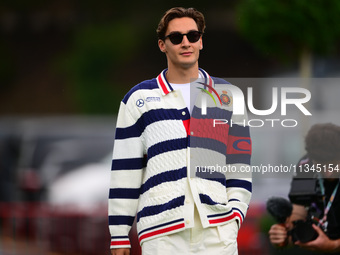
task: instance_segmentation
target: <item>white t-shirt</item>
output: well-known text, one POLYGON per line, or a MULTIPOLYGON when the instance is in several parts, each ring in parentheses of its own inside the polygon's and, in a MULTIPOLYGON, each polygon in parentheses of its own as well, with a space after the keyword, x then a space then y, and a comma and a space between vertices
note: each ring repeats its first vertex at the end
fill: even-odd
MULTIPOLYGON (((187 107, 189 110, 190 114, 192 113, 193 107, 197 96, 200 91, 199 89, 192 87, 191 88, 191 84, 193 87, 195 83, 190 83, 180 84, 170 83, 170 84, 174 90, 180 90, 181 92, 187 107)), ((199 74, 199 78, 201 78, 201 74, 199 74)))
POLYGON ((178 90, 180 90, 186 104, 186 105, 190 112, 191 112, 190 101, 190 83, 180 84, 176 84, 170 83, 170 84, 175 91, 178 90))

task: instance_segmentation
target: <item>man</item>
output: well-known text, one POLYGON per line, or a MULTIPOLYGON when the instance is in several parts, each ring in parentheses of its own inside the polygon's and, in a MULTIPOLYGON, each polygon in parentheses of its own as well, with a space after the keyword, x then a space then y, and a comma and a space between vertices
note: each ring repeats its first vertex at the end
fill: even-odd
MULTIPOLYGON (((211 115, 203 116, 199 106, 193 105, 194 99, 190 100, 191 81, 196 78, 195 86, 202 84, 207 88, 216 91, 213 87, 215 82, 224 82, 220 79, 212 78, 198 66, 199 53, 203 46, 202 37, 205 27, 204 15, 193 8, 179 8, 169 9, 162 18, 157 29, 159 49, 166 54, 168 67, 157 78, 145 81, 132 88, 122 101, 118 115, 115 141, 113 155, 109 201, 109 227, 111 235, 111 254, 129 254, 131 245, 128 236, 129 231, 136 215, 138 237, 144 254, 237 254, 237 244, 236 239, 239 228, 245 216, 251 196, 251 178, 244 178, 236 175, 224 176, 212 174, 208 176, 199 176, 190 170, 189 162, 196 159, 190 149, 199 153, 204 152, 203 158, 211 159, 215 158, 224 159, 223 165, 232 164, 238 168, 243 164, 250 164, 251 144, 248 126, 230 125, 220 125, 215 129, 222 133, 223 139, 217 136, 213 129, 211 115), (209 142, 204 144, 211 148, 202 148, 196 143, 203 140, 209 142), (218 144, 219 152, 209 143, 218 144), (202 79, 205 82, 199 83, 196 79, 202 79), (200 130, 204 126, 209 132, 200 130)), ((230 104, 221 109, 207 108, 208 112, 221 113, 228 121, 241 119, 232 115, 231 103, 221 102, 230 104)))
POLYGON ((313 202, 308 205, 309 212, 315 214, 313 227, 317 236, 315 240, 304 243, 298 240, 292 240, 288 233, 294 226, 293 221, 301 219, 305 219, 308 217, 307 210, 302 205, 293 204, 293 213, 287 220, 285 226, 278 224, 273 225, 269 232, 270 242, 275 246, 287 245, 293 243, 302 248, 307 250, 325 253, 340 254, 340 190, 339 185, 340 181, 339 177, 340 169, 340 127, 333 124, 318 124, 311 127, 305 139, 305 144, 307 156, 300 160, 297 169, 297 175, 293 180, 299 180, 299 178, 309 178, 313 177, 318 179, 323 200, 313 202))

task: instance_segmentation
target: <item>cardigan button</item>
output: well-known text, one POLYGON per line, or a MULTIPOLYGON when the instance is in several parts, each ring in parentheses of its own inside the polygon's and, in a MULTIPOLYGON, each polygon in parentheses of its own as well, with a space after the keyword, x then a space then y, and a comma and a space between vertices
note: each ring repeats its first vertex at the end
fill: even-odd
POLYGON ((185 111, 182 111, 182 114, 183 116, 187 114, 186 113, 185 111))
POLYGON ((190 220, 186 220, 186 223, 189 224, 190 224, 190 220))

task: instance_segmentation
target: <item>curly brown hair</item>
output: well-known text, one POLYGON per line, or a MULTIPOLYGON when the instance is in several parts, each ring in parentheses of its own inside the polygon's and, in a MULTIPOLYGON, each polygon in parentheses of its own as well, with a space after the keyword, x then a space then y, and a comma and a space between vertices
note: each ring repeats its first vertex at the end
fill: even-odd
POLYGON ((305 138, 305 148, 310 159, 319 163, 324 163, 333 161, 340 160, 340 127, 331 123, 324 124, 317 124, 312 126, 308 132, 307 136, 305 138))
POLYGON ((164 40, 165 34, 168 27, 169 22, 174 19, 177 18, 187 17, 191 18, 196 22, 199 32, 204 33, 205 27, 205 22, 204 15, 200 12, 193 8, 174 7, 165 12, 158 25, 156 32, 159 39, 164 40))

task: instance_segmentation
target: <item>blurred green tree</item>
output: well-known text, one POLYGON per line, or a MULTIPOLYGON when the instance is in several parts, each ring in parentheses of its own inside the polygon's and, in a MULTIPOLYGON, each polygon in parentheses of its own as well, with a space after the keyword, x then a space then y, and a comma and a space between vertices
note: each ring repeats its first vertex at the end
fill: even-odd
POLYGON ((61 67, 67 74, 69 86, 69 90, 75 101, 79 112, 90 114, 108 114, 118 112, 119 103, 126 91, 122 91, 122 85, 115 77, 119 71, 120 66, 130 60, 134 51, 137 46, 134 42, 134 36, 136 36, 136 30, 127 22, 114 22, 107 24, 88 24, 77 30, 74 35, 73 44, 72 48, 68 54, 62 57, 59 63, 61 67))
POLYGON ((10 89, 10 86, 11 82, 15 77, 15 65, 12 57, 8 48, 4 43, 0 42, 0 90, 2 91, 10 89))
POLYGON ((278 56, 281 60, 285 61, 294 60, 299 58, 300 64, 300 72, 302 77, 310 77, 312 74, 312 54, 316 54, 321 55, 330 53, 335 50, 340 37, 340 1, 336 0, 268 0, 242 0, 237 7, 238 26, 241 32, 254 46, 265 54, 278 56))

